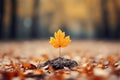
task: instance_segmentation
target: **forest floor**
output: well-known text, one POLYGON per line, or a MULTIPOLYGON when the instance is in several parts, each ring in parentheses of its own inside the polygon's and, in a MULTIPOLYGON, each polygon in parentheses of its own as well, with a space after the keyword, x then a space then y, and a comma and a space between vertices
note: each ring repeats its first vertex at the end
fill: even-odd
POLYGON ((58 53, 59 53, 59 49, 55 48, 54 47, 50 45, 48 40, 34 40, 32 41, 1 41, 0 44, 0 80, 120 80, 120 42, 118 41, 105 41, 99 40, 101 41, 95 40, 72 40, 72 41, 68 47, 64 48, 61 49, 62 54, 61 55, 62 58, 60 59, 64 58, 65 61, 67 59, 75 61, 79 64, 71 68, 68 68, 70 64, 69 64, 67 68, 65 65, 63 69, 61 69, 55 70, 50 64, 44 65, 46 66, 40 66, 51 60, 52 61, 59 58, 60 57, 58 53))

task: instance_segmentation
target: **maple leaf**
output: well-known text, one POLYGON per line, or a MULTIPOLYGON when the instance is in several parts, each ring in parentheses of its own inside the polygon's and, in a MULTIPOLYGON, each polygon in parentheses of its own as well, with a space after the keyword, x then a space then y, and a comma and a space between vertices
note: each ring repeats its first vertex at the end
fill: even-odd
POLYGON ((54 37, 50 37, 50 39, 49 43, 51 44, 56 48, 60 48, 60 47, 64 48, 65 47, 71 42, 70 37, 71 36, 66 36, 65 38, 65 32, 61 32, 63 31, 60 29, 58 31, 54 33, 54 37))

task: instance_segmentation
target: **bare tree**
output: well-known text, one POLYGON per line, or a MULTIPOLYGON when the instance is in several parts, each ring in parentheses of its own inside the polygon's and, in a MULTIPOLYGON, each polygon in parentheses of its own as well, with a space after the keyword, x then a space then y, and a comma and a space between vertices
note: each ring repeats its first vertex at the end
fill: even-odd
POLYGON ((41 36, 42 35, 38 33, 40 28, 38 27, 40 27, 39 22, 38 18, 39 20, 38 16, 37 12, 38 14, 38 9, 39 1, 41 0, 35 0, 34 3, 33 12, 32 25, 32 29, 31 27, 32 31, 31 29, 32 33, 32 38, 37 38, 41 36))
POLYGON ((16 5, 16 0, 11 0, 11 27, 10 25, 11 29, 11 34, 10 34, 12 39, 16 37, 15 34, 16 36, 16 11, 17 5, 16 7, 17 3, 16 5))
POLYGON ((3 34, 2 29, 3 31, 3 20, 4 8, 4 1, 6 0, 0 0, 0 38, 2 38, 3 34))
POLYGON ((116 16, 116 27, 115 34, 116 32, 115 37, 120 39, 120 9, 118 4, 118 0, 112 0, 112 1, 114 5, 115 12, 116 16))
POLYGON ((109 26, 108 15, 108 11, 107 4, 108 0, 101 0, 101 4, 102 14, 102 19, 103 23, 102 21, 104 30, 103 33, 103 37, 108 39, 109 38, 110 38, 109 30, 109 26))

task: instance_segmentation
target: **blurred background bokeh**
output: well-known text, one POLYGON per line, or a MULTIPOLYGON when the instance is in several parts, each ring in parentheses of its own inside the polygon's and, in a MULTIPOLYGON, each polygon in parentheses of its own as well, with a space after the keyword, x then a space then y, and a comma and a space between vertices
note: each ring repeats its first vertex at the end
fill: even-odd
POLYGON ((0 39, 3 40, 9 40, 14 39, 12 40, 31 39, 49 39, 49 37, 52 33, 53 36, 54 31, 58 30, 59 28, 66 32, 68 34, 74 39, 100 39, 115 40, 119 40, 120 38, 120 0, 0 0, 0 39))

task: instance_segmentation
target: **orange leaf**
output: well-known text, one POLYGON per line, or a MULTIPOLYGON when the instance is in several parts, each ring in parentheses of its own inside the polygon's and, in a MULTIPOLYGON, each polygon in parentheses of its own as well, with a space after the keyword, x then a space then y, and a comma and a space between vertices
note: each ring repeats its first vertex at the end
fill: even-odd
POLYGON ((36 66, 32 64, 28 63, 22 62, 22 67, 25 69, 36 69, 36 66))
POLYGON ((34 75, 40 75, 44 73, 42 69, 41 68, 34 71, 33 72, 34 75))
POLYGON ((70 37, 70 36, 65 37, 65 32, 63 32, 59 29, 58 31, 54 33, 54 37, 50 37, 50 42, 49 40, 50 44, 51 44, 56 48, 62 47, 63 49, 65 47, 71 42, 70 37))

